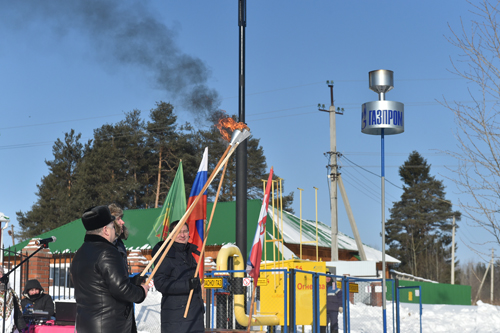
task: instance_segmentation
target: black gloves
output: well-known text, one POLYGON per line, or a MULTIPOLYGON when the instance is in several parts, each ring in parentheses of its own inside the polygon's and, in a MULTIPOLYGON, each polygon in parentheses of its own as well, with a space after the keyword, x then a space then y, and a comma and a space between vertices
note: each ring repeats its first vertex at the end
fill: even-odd
POLYGON ((200 280, 197 276, 196 278, 193 278, 189 279, 189 287, 190 291, 191 289, 195 289, 199 287, 200 285, 200 280))
POLYGON ((147 276, 142 276, 139 274, 136 275, 130 278, 130 282, 135 285, 139 286, 146 282, 147 278, 147 276))

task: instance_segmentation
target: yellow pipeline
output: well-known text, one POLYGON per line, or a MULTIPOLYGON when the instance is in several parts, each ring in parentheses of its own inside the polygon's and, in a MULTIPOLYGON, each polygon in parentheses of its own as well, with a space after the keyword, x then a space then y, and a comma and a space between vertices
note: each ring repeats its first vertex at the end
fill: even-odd
MULTIPOLYGON (((222 247, 219 252, 217 258, 217 270, 226 272, 227 268, 228 257, 233 257, 234 270, 245 270, 245 266, 243 262, 241 253, 238 247, 232 244, 227 244, 222 247)), ((235 317, 238 323, 243 326, 248 326, 249 320, 249 316, 245 313, 244 298, 244 294, 234 294, 234 311, 235 317)), ((258 315, 252 315, 251 326, 270 326, 279 325, 280 321, 277 315, 258 315)), ((233 277, 244 278, 244 273, 242 272, 236 272, 233 277)))

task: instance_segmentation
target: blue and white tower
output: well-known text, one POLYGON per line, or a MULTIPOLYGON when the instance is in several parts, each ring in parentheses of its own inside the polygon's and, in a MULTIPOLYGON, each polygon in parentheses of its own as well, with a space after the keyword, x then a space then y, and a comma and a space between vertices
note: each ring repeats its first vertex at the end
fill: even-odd
POLYGON ((389 70, 374 70, 369 73, 369 88, 379 94, 379 100, 362 104, 362 110, 361 129, 362 133, 381 136, 381 177, 382 241, 382 262, 383 272, 382 295, 383 321, 384 333, 387 332, 386 305, 386 275, 385 252, 385 175, 384 152, 384 139, 385 135, 399 134, 404 132, 404 107, 403 103, 385 100, 385 94, 394 88, 393 79, 393 71, 389 70))

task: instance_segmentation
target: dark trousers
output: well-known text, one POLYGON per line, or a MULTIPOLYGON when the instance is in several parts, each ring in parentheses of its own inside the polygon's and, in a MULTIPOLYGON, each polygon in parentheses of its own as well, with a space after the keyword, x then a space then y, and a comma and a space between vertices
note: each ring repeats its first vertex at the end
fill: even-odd
POLYGON ((327 311, 327 326, 331 327, 330 328, 330 332, 334 333, 334 329, 338 331, 339 327, 338 326, 338 311, 327 311))

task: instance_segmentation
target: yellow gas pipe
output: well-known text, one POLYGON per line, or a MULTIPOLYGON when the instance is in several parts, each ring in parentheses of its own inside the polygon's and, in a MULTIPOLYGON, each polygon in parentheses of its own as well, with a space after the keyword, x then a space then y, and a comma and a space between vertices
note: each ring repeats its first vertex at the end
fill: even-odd
MULTIPOLYGON (((217 271, 227 271, 227 262, 229 257, 233 257, 234 270, 245 270, 245 266, 243 262, 241 253, 238 247, 232 244, 227 244, 220 249, 217 258, 217 271)), ((241 325, 246 327, 249 321, 249 317, 246 313, 244 303, 244 294, 234 294, 234 311, 237 322, 241 325)), ((279 325, 280 321, 278 315, 265 315, 257 314, 252 316, 251 326, 270 326, 279 325)), ((235 272, 233 277, 242 278, 246 275, 242 272, 235 272)), ((253 282, 257 284, 257 281, 253 282)))

